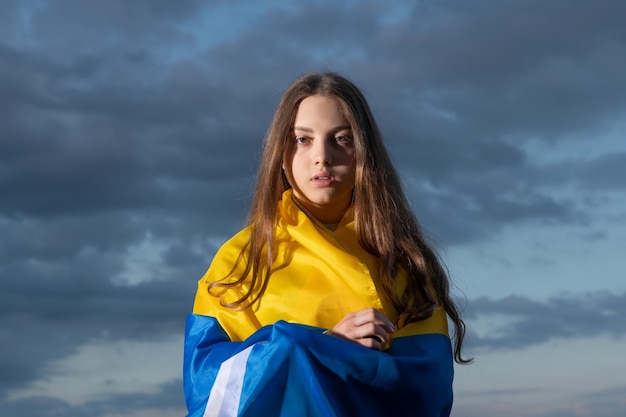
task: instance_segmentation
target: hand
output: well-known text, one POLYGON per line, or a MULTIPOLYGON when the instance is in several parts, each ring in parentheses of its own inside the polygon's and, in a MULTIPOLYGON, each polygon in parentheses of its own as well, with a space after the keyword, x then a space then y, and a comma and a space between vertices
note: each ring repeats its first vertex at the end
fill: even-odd
POLYGON ((356 312, 347 314, 344 318, 331 329, 327 331, 329 335, 342 338, 372 349, 381 350, 382 345, 390 342, 390 334, 394 334, 394 326, 386 317, 383 313, 373 308, 368 308, 356 312))

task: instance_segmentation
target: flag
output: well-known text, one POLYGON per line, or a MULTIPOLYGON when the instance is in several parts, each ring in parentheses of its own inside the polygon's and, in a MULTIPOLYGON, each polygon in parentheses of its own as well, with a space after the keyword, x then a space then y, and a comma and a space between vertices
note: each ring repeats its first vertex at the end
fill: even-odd
POLYGON ((440 332, 412 334, 408 332, 393 339, 390 347, 384 351, 373 350, 349 341, 323 334, 323 329, 306 325, 278 321, 272 325, 264 326, 243 341, 232 341, 216 319, 209 316, 190 314, 187 319, 184 355, 184 388, 189 417, 300 417, 394 416, 435 417, 449 416, 452 404, 453 365, 451 344, 448 336, 440 332))

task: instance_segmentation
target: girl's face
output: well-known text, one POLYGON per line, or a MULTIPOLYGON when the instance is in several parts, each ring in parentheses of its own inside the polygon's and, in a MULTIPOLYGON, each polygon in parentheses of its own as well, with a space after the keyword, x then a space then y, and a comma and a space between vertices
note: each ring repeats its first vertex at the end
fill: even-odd
POLYGON ((338 223, 351 203, 355 179, 354 145, 351 127, 341 113, 338 101, 333 97, 315 95, 302 99, 296 114, 290 154, 286 155, 283 166, 293 190, 294 198, 321 222, 327 224, 338 223))

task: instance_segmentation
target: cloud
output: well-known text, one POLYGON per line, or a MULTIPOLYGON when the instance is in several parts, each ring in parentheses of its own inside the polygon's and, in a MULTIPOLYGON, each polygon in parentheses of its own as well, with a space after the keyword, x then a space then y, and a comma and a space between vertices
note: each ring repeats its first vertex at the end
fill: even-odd
MULTIPOLYGON (((542 401, 536 402, 524 401, 524 396, 530 393, 526 390, 515 391, 511 390, 500 391, 480 392, 473 393, 478 397, 488 397, 491 401, 485 402, 467 403, 453 409, 452 416, 457 417, 468 417, 495 416, 504 414, 519 417, 559 417, 582 416, 607 417, 618 417, 622 415, 625 403, 624 398, 626 389, 624 386, 577 396, 566 401, 542 401)), ((532 390, 531 395, 543 391, 544 395, 549 396, 550 392, 543 389, 532 390)))
MULTIPOLYGON (((190 41, 197 49, 211 30, 184 32, 181 23, 202 15, 199 2, 167 15, 166 8, 142 1, 127 9, 115 2, 86 11, 68 2, 30 10, 31 36, 47 48, 44 52, 20 45, 4 47, 11 66, 4 67, 5 86, 18 100, 7 101, 10 117, 5 136, 19 138, 5 146, 7 176, 3 177, 0 188, 9 197, 3 212, 39 215, 77 211, 109 210, 196 204, 222 196, 231 202, 235 190, 249 190, 261 139, 279 91, 299 73, 332 61, 331 69, 345 70, 370 92, 403 174, 419 183, 414 200, 425 200, 429 210, 439 214, 438 207, 453 207, 471 218, 476 227, 460 224, 453 229, 440 226, 454 213, 446 213, 432 220, 432 229, 452 239, 482 238, 477 231, 498 228, 503 222, 549 219, 562 222, 580 222, 584 217, 578 205, 537 188, 539 173, 521 148, 507 138, 531 134, 554 141, 582 128, 553 117, 536 117, 529 113, 557 110, 578 123, 588 119, 587 130, 596 127, 603 117, 620 117, 614 100, 597 104, 599 117, 581 117, 572 106, 589 104, 589 98, 580 91, 592 78, 584 75, 566 88, 572 96, 564 103, 545 102, 546 87, 527 88, 530 81, 554 84, 554 80, 538 70, 557 54, 580 59, 590 53, 613 55, 596 45, 610 45, 621 30, 593 22, 607 13, 605 6, 594 8, 592 15, 568 13, 584 19, 585 34, 571 22, 557 29, 564 33, 553 39, 551 24, 566 5, 560 2, 537 18, 537 2, 528 3, 526 12, 511 13, 520 6, 510 2, 487 9, 462 7, 454 1, 435 6, 416 5, 411 13, 399 14, 406 7, 400 2, 385 13, 380 3, 337 8, 324 2, 307 9, 269 6, 234 38, 210 44, 204 52, 190 59, 164 58, 162 51, 180 48, 190 41), (79 31, 90 48, 64 51, 62 63, 49 44, 64 44, 79 31), (521 34, 532 25, 534 36, 561 47, 557 52, 549 45, 513 47, 527 41, 521 34), (531 110, 511 107, 511 89, 524 93, 513 103, 536 103, 531 110), (52 24, 67 7, 71 9, 61 32, 52 24), (318 17, 324 24, 309 31, 299 30, 318 17), (209 188, 216 191, 192 202, 191 197, 209 188), (463 52, 468 45, 480 45, 482 53, 463 52), (380 76, 393 77, 394 82, 379 83, 380 76), (248 51, 245 58, 255 66, 246 66, 240 51, 248 51), (584 43, 570 42, 568 37, 588 39, 584 43), (398 152, 408 145, 419 152, 398 152), (386 63, 403 62, 402 66, 387 68, 386 63), (549 124, 568 129, 556 133, 549 124), (117 35, 112 39, 101 35, 110 31, 117 35), (341 24, 349 19, 361 23, 356 25, 341 24), (470 71, 466 65, 478 65, 480 70, 470 71), (523 119, 511 119, 511 115, 524 115, 523 119), (340 49, 326 48, 331 43, 340 49)), ((553 170, 561 178, 580 166, 574 163, 553 170)), ((228 218, 231 208, 215 205, 209 209, 228 218)), ((597 60, 585 60, 592 70, 606 67, 597 60)), ((616 74, 593 83, 620 81, 616 74)), ((599 168, 587 163, 592 179, 599 168)), ((612 94, 624 96, 623 88, 611 88, 612 94)), ((606 94, 596 94, 597 100, 607 100, 606 94)))
POLYGON ((591 415, 603 417, 603 416, 610 417, 617 416, 622 413, 626 404, 626 386, 616 386, 616 387, 609 389, 591 392, 582 396, 581 401, 587 404, 586 408, 591 410, 591 415))
MULTIPOLYGON (((0 361, 0 395, 51 377, 46 366, 72 356, 94 341, 113 343, 123 340, 156 343, 161 336, 181 334, 197 283, 219 245, 242 226, 250 199, 261 142, 282 90, 298 75, 309 70, 337 70, 355 81, 367 95, 420 218, 436 240, 447 245, 467 245, 488 239, 506 227, 535 227, 547 224, 573 225, 600 239, 613 232, 598 227, 598 218, 620 225, 626 162, 622 141, 626 98, 624 2, 599 0, 592 5, 567 2, 454 0, 435 2, 320 2, 304 7, 285 0, 233 6, 230 2, 105 1, 86 6, 78 0, 0 2, 0 216, 0 339, 5 359, 0 361)), ((519 296, 470 300, 467 312, 471 349, 490 351, 523 348, 556 338, 573 338, 605 334, 623 338, 624 294, 596 293, 554 296, 545 302, 519 296)), ((133 415, 133 410, 178 407, 178 381, 156 395, 127 395, 76 406, 48 397, 3 402, 4 415, 133 415)))
POLYGON ((58 399, 44 396, 13 400, 0 400, 0 411, 5 415, 28 417, 51 417, 55 416, 74 417, 117 417, 121 416, 134 417, 152 416, 157 417, 165 417, 177 414, 183 414, 185 409, 182 401, 181 380, 161 385, 159 392, 149 394, 121 394, 110 396, 106 396, 101 399, 87 402, 82 404, 74 405, 58 399))
POLYGON ((502 349, 522 349, 556 339, 592 338, 601 335, 606 335, 616 338, 626 337, 626 327, 621 319, 626 312, 626 293, 618 294, 602 291, 582 294, 565 294, 551 297, 544 301, 533 300, 527 297, 514 295, 495 300, 485 296, 471 301, 465 313, 469 326, 468 345, 473 349, 492 351, 502 349))

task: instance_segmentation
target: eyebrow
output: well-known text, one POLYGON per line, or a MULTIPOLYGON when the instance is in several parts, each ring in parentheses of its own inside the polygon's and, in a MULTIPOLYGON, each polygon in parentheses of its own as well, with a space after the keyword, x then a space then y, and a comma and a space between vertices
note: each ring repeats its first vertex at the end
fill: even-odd
MULTIPOLYGON (((330 133, 335 133, 344 130, 352 130, 350 125, 341 125, 343 126, 338 126, 332 129, 330 133)), ((309 133, 314 133, 314 130, 308 127, 300 126, 295 126, 293 131, 301 131, 309 133)))

